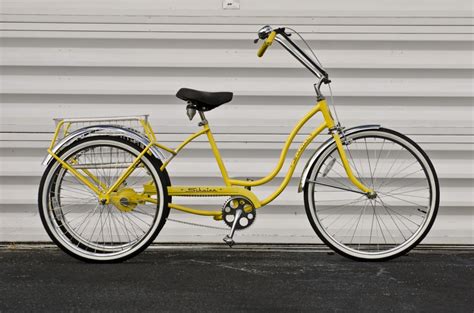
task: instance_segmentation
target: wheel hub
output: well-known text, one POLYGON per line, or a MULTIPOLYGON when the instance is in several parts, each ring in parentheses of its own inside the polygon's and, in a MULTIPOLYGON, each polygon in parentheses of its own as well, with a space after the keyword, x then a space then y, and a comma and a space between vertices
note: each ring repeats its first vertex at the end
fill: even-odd
POLYGON ((368 192, 367 195, 368 199, 376 199, 377 197, 377 193, 374 191, 370 191, 372 192, 368 192))
POLYGON ((131 188, 123 188, 116 192, 112 193, 110 197, 110 201, 115 207, 121 211, 126 212, 130 212, 134 210, 138 204, 139 202, 139 195, 131 188))

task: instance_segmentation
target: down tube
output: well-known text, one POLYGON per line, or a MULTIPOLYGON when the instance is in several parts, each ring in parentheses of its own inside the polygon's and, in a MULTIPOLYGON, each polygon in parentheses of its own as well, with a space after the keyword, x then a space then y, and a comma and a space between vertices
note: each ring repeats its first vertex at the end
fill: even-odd
POLYGON ((301 156, 307 147, 317 135, 321 133, 327 126, 327 125, 324 121, 319 127, 312 132, 310 134, 300 146, 295 154, 285 178, 277 190, 272 194, 265 199, 261 201, 261 205, 263 206, 269 203, 279 196, 281 192, 285 189, 289 182, 293 174, 297 164, 301 156))
POLYGON ((265 177, 257 180, 251 181, 246 181, 231 179, 229 181, 232 185, 247 186, 258 186, 266 183, 273 179, 280 171, 283 166, 288 151, 291 144, 301 128, 305 125, 305 123, 321 110, 321 105, 319 101, 318 104, 300 120, 290 133, 281 152, 279 160, 277 165, 272 172, 265 177))

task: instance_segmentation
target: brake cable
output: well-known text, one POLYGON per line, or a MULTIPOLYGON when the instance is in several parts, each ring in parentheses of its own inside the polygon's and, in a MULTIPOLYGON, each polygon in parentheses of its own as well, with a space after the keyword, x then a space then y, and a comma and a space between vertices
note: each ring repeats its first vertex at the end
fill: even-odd
MULTIPOLYGON (((313 50, 303 37, 300 34, 300 33, 293 29, 288 27, 284 28, 287 29, 291 31, 299 37, 303 42, 311 53, 313 55, 314 59, 321 68, 324 69, 323 65, 321 63, 316 55, 313 50)), ((330 100, 336 119, 337 125, 339 128, 340 124, 340 121, 337 112, 335 104, 332 90, 331 86, 331 82, 327 83, 330 92, 330 96, 331 100, 330 100)))

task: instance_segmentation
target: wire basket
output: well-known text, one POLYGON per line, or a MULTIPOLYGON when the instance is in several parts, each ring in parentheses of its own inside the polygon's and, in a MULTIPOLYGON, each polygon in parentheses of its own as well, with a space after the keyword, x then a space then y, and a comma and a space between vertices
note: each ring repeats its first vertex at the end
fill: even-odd
POLYGON ((145 136, 146 132, 145 128, 148 124, 148 115, 140 115, 136 116, 128 116, 106 117, 84 118, 55 118, 56 130, 57 135, 54 140, 53 144, 57 143, 70 134, 80 129, 92 126, 104 125, 111 126, 116 126, 133 130, 145 136))

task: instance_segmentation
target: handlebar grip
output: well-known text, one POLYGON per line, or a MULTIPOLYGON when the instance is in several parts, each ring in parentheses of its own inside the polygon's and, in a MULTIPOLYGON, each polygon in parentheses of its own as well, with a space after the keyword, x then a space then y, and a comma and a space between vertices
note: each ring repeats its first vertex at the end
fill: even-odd
POLYGON ((257 53, 258 58, 259 57, 262 57, 266 51, 269 46, 273 43, 274 39, 276 36, 276 32, 274 31, 272 31, 265 41, 264 41, 262 45, 259 49, 257 53))
POLYGON ((258 58, 259 57, 262 57, 267 49, 269 45, 268 46, 266 42, 265 41, 259 49, 257 53, 258 58))

